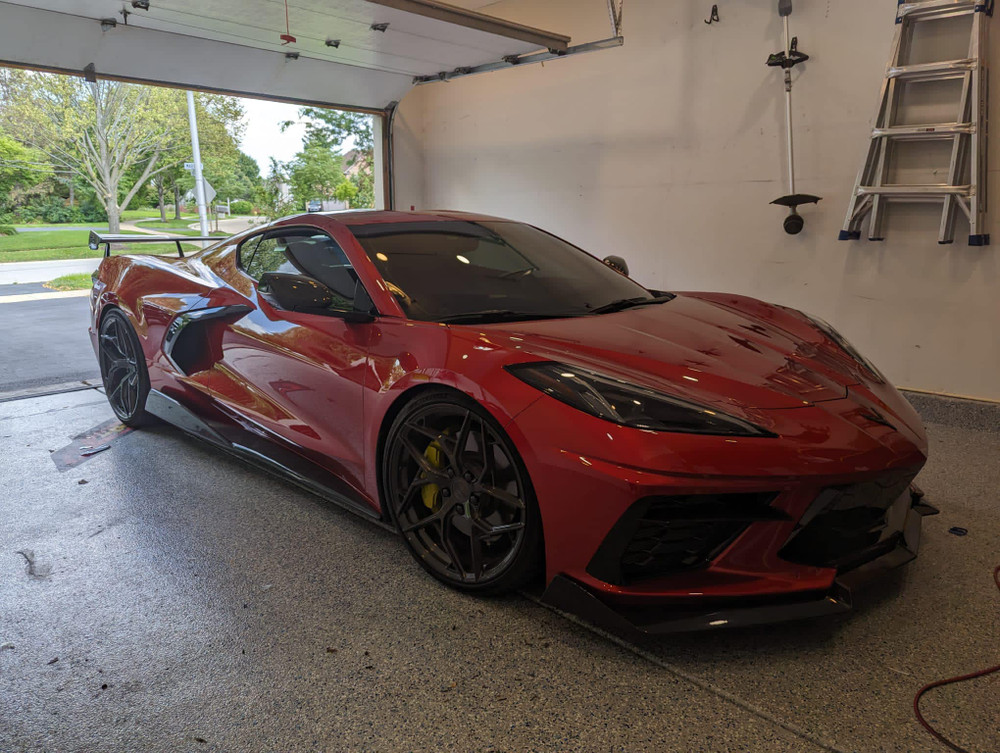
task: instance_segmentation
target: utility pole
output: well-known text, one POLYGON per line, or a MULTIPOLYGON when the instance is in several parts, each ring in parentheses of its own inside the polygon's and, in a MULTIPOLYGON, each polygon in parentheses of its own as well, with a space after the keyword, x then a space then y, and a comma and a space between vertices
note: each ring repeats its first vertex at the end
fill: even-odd
POLYGON ((209 232, 205 187, 200 151, 198 131, 193 92, 187 91, 187 101, 193 157, 196 196, 199 218, 201 236, 208 236, 209 232))

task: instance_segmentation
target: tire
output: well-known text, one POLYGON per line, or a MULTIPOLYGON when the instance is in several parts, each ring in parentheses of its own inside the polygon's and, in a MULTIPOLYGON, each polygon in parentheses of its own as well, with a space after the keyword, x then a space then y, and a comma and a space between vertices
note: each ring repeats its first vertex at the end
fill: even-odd
POLYGON ((484 408, 459 393, 443 390, 426 393, 407 404, 393 421, 382 451, 382 487, 386 509, 414 558, 436 579, 458 590, 483 594, 501 594, 521 587, 537 574, 542 558, 541 518, 528 473, 512 441, 484 408))
POLYGON ((137 336, 127 317, 119 309, 110 309, 102 319, 99 330, 99 361, 106 396, 115 414, 123 424, 136 428, 152 423, 152 416, 145 411, 146 400, 150 389, 149 377, 144 354, 137 336))

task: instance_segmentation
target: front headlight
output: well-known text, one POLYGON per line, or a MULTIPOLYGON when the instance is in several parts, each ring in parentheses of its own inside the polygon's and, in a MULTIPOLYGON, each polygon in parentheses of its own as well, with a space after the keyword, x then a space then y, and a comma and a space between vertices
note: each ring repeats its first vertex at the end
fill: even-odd
POLYGON ((735 436, 774 436, 765 430, 743 420, 670 396, 587 370, 552 362, 513 365, 506 367, 509 373, 556 399, 589 414, 620 425, 653 431, 735 436))
POLYGON ((865 357, 830 324, 817 316, 802 312, 802 314, 822 332, 833 341, 846 353, 850 356, 869 372, 871 376, 879 382, 885 383, 886 379, 872 362, 865 357))

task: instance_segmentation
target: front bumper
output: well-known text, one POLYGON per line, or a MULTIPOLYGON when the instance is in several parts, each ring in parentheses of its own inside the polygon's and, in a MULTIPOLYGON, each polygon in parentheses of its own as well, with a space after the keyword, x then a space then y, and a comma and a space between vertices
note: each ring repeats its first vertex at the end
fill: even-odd
POLYGON ((605 599, 568 576, 560 574, 552 580, 542 596, 542 603, 555 609, 572 614, 597 627, 625 637, 636 637, 749 626, 830 615, 849 611, 853 604, 852 592, 861 585, 911 561, 916 557, 920 539, 922 517, 938 513, 936 509, 924 502, 919 491, 913 489, 904 523, 892 549, 848 571, 837 573, 831 587, 824 591, 695 601, 668 605, 638 605, 617 604, 605 599))

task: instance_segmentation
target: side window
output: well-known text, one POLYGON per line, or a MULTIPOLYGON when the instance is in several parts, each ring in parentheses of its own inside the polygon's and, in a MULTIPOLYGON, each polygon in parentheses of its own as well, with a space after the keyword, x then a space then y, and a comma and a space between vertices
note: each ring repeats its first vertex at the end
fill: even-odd
POLYGON ((371 303, 344 251, 330 236, 318 231, 306 229, 291 229, 268 233, 257 239, 249 239, 240 249, 240 263, 245 272, 254 279, 259 281, 262 275, 268 272, 275 272, 307 275, 321 282, 331 289, 334 299, 331 309, 335 311, 349 311, 354 309, 356 299, 363 310, 371 309, 371 303))

